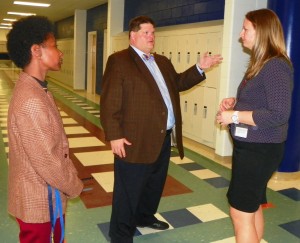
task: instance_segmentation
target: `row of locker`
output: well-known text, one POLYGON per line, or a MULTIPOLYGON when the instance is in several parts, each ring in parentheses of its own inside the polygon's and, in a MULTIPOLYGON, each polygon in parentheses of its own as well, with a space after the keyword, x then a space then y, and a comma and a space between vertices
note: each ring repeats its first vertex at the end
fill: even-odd
MULTIPOLYGON (((168 35, 161 33, 156 34, 155 43, 155 49, 152 51, 165 56, 170 59, 175 68, 178 72, 182 72, 193 65, 197 63, 202 55, 207 52, 211 54, 218 54, 221 52, 222 36, 222 31, 217 32, 201 33, 194 34, 172 35, 171 36, 169 32, 168 35)), ((113 52, 124 49, 128 47, 128 35, 121 37, 115 38, 113 42, 113 52)), ((218 87, 219 74, 218 69, 213 69, 209 71, 209 87, 218 87)))

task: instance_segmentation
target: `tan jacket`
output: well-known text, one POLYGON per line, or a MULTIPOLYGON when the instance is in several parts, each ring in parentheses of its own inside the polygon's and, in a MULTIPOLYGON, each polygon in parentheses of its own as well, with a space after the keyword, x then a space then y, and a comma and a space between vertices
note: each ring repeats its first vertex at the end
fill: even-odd
MULTIPOLYGON (((157 158, 161 150, 166 133, 167 119, 167 109, 156 82, 145 64, 131 46, 127 49, 113 54, 109 57, 103 79, 100 104, 100 111, 101 123, 104 129, 106 140, 110 141, 116 139, 125 138, 133 144, 125 147, 126 151, 126 156, 125 161, 133 163, 153 163, 157 158)), ((184 157, 182 141, 182 122, 180 106, 179 92, 186 90, 199 83, 205 79, 205 74, 201 75, 195 65, 184 72, 179 74, 176 72, 172 64, 166 57, 159 55, 154 55, 157 64, 163 76, 169 91, 176 121, 176 126, 177 146, 181 157, 184 157)))
POLYGON ((72 198, 77 196, 82 192, 83 185, 72 162, 69 158, 69 150, 68 141, 65 134, 61 118, 53 98, 50 92, 45 92, 37 81, 27 74, 22 72, 16 84, 9 107, 8 116, 9 158, 8 193, 8 209, 9 213, 27 223, 41 223, 50 221, 49 212, 47 184, 60 190, 62 200, 64 213, 66 209, 67 198, 72 198))

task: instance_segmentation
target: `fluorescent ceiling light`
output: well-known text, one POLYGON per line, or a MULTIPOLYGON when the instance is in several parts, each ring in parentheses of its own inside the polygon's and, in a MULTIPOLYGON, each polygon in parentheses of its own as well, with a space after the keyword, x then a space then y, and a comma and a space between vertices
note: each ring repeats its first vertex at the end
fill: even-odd
POLYGON ((15 12, 7 12, 7 14, 14 15, 26 16, 37 15, 34 13, 29 13, 15 12))
POLYGON ((23 5, 31 6, 44 7, 48 7, 52 4, 40 3, 30 2, 18 1, 14 1, 14 4, 23 5))
POLYGON ((0 26, 0 29, 12 29, 12 27, 0 26))
POLYGON ((13 22, 17 21, 17 19, 13 19, 5 18, 2 20, 7 21, 13 22))

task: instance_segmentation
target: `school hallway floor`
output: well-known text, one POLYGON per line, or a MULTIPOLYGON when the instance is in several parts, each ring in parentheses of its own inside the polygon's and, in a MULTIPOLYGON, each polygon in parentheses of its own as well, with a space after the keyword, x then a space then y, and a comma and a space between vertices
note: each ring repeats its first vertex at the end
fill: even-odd
MULTIPOLYGON (((231 157, 223 158, 215 155, 212 149, 193 142, 188 139, 184 139, 185 153, 186 157, 181 161, 174 147, 172 153, 167 181, 158 211, 157 217, 169 223, 171 227, 165 231, 156 231, 144 228, 138 228, 133 242, 182 243, 186 242, 191 243, 209 242, 218 243, 235 243, 233 229, 229 214, 229 208, 227 203, 226 194, 230 178, 231 157)), ((70 156, 79 172, 79 176, 85 184, 83 193, 79 198, 69 201, 66 219, 66 243, 101 243, 108 242, 108 229, 110 217, 113 182, 113 156, 108 143, 104 142, 104 135, 100 125, 99 102, 99 95, 88 95, 84 92, 76 92, 60 85, 52 80, 49 80, 49 90, 53 93, 63 121, 70 145, 70 156)), ((295 176, 273 177, 268 186, 268 203, 264 210, 266 226, 263 242, 276 243, 300 243, 300 183, 299 172, 295 176)), ((0 123, 1 127, 0 144, 0 243, 13 243, 18 242, 18 226, 14 219, 7 212, 7 176, 8 162, 7 114, 9 102, 13 87, 18 75, 15 70, 0 66, 0 123)))

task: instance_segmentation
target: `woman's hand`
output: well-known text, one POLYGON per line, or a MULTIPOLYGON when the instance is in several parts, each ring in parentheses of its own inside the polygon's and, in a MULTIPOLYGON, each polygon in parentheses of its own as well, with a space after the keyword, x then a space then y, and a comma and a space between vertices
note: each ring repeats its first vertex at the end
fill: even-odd
POLYGON ((223 112, 222 111, 232 110, 235 105, 236 101, 237 100, 233 97, 229 97, 231 98, 226 98, 222 100, 219 106, 219 111, 223 112))

